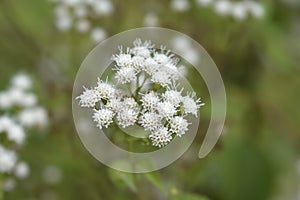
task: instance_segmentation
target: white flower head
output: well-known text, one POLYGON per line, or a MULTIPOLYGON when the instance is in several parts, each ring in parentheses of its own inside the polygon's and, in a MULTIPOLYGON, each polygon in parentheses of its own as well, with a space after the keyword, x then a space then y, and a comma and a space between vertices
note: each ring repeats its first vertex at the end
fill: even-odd
POLYGON ((6 173, 11 172, 15 165, 17 160, 17 156, 15 152, 10 150, 4 149, 1 145, 0 148, 0 172, 6 173))
POLYGON ((136 78, 136 70, 132 67, 123 67, 117 68, 117 67, 113 70, 116 70, 115 78, 118 79, 116 80, 122 84, 129 83, 136 80, 137 76, 136 78))
POLYGON ((15 125, 10 127, 7 131, 7 138, 12 141, 20 145, 23 144, 25 137, 25 132, 23 128, 23 127, 20 126, 16 124, 15 125))
POLYGON ((189 1, 187 0, 172 0, 171 2, 171 6, 173 10, 180 12, 182 12, 186 11, 190 8, 189 1))
POLYGON ((160 148, 168 144, 172 139, 172 133, 168 131, 169 130, 165 127, 162 127, 150 133, 149 138, 152 142, 153 146, 156 146, 160 148))
POLYGON ((138 56, 133 56, 132 59, 132 65, 136 72, 139 73, 142 69, 145 62, 145 58, 141 56, 136 55, 138 56))
POLYGON ((184 114, 192 114, 197 117, 197 113, 199 108, 205 104, 203 103, 201 103, 201 99, 200 98, 195 100, 195 98, 194 100, 196 94, 194 93, 188 95, 183 97, 182 102, 183 104, 183 108, 184 114))
POLYGON ((17 177, 21 179, 27 178, 29 174, 29 170, 30 172, 28 164, 24 162, 19 162, 15 167, 14 173, 16 176, 17 177))
POLYGON ((15 126, 15 123, 13 119, 5 115, 3 116, 1 116, 0 119, 0 133, 4 131, 6 131, 12 127, 15 126))
POLYGON ((157 72, 160 66, 159 65, 153 58, 150 57, 145 60, 143 65, 142 66, 142 70, 146 72, 147 74, 152 75, 156 72, 157 72))
POLYGON ((121 109, 132 109, 136 111, 140 111, 138 110, 140 109, 138 103, 133 99, 135 98, 129 97, 128 98, 124 98, 122 103, 122 107, 124 107, 121 109))
POLYGON ((172 78, 170 74, 165 70, 160 70, 152 74, 151 80, 152 82, 160 84, 162 87, 166 87, 166 86, 171 84, 172 82, 172 78))
POLYGON ((109 99, 106 104, 105 107, 110 110, 111 110, 115 113, 116 113, 122 109, 122 104, 120 99, 116 98, 111 98, 113 99, 109 99))
POLYGON ((114 112, 106 108, 102 108, 98 110, 94 109, 93 118, 93 120, 96 122, 96 126, 100 129, 104 128, 102 127, 108 128, 108 126, 112 123, 113 123, 114 112))
POLYGON ((146 112, 142 114, 139 119, 139 124, 146 130, 154 131, 155 130, 161 127, 162 125, 161 121, 162 119, 161 115, 158 114, 154 112, 146 112))
POLYGON ((32 85, 32 81, 30 77, 27 75, 23 73, 20 73, 18 74, 13 77, 11 82, 12 86, 18 88, 22 90, 26 90, 31 89, 32 85))
POLYGON ((91 32, 91 38, 94 43, 98 43, 105 39, 107 37, 107 33, 104 28, 98 27, 94 28, 93 28, 91 32))
POLYGON ((230 1, 226 0, 219 0, 215 2, 215 4, 214 8, 216 13, 222 16, 230 14, 232 10, 232 3, 230 1))
POLYGON ((117 116, 118 124, 122 126, 124 128, 128 126, 134 125, 138 118, 138 112, 132 109, 127 109, 123 110, 117 114, 117 116))
POLYGON ((188 124, 187 120, 180 116, 175 116, 175 117, 170 119, 169 124, 170 122, 170 131, 180 137, 185 134, 186 131, 188 131, 188 127, 189 123, 188 124))
POLYGON ((115 88, 115 87, 110 84, 107 83, 107 78, 105 82, 101 80, 98 78, 97 86, 94 88, 99 94, 101 99, 105 99, 107 100, 113 98, 114 98, 116 89, 115 88))
POLYGON ((182 99, 183 98, 181 94, 182 90, 180 91, 175 90, 171 89, 172 90, 167 90, 162 94, 163 100, 171 103, 176 107, 181 103, 182 99))
POLYGON ((131 53, 135 55, 136 56, 140 56, 146 59, 150 57, 153 50, 154 45, 150 42, 152 41, 145 41, 144 44, 140 38, 139 38, 137 39, 133 42, 134 46, 131 50, 131 53))
POLYGON ((82 94, 75 98, 78 99, 79 99, 79 103, 81 107, 88 107, 92 108, 95 107, 96 103, 99 103, 97 102, 101 101, 101 97, 102 97, 100 92, 98 91, 100 90, 92 89, 88 89, 84 87, 84 90, 82 94))
POLYGON ((152 91, 148 92, 150 93, 143 94, 141 100, 140 100, 144 109, 148 110, 152 110, 156 109, 158 104, 160 101, 160 99, 156 93, 152 91))
POLYGON ((35 107, 31 108, 28 108, 21 111, 18 116, 18 120, 22 126, 27 127, 35 127, 33 126, 45 127, 48 123, 48 118, 47 111, 42 107, 35 107))
POLYGON ((119 47, 120 52, 119 54, 113 55, 111 59, 116 62, 117 66, 122 67, 131 67, 132 65, 132 58, 130 53, 130 49, 129 48, 125 51, 128 53, 123 53, 122 46, 119 47))
POLYGON ((161 115, 167 119, 169 119, 174 116, 177 112, 177 111, 174 105, 171 103, 167 101, 163 101, 165 102, 159 102, 157 108, 158 111, 160 115, 161 115))

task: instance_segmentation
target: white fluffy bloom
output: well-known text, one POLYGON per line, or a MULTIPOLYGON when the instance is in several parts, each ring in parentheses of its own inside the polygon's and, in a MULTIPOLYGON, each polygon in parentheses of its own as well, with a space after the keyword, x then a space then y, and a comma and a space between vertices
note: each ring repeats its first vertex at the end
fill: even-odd
POLYGON ((13 102, 11 100, 9 93, 6 91, 2 92, 0 94, 0 109, 8 109, 12 107, 13 106, 13 102))
POLYGON ((99 15, 110 15, 113 11, 114 9, 112 4, 111 1, 107 0, 95 0, 97 1, 93 1, 93 5, 92 9, 93 8, 95 12, 96 13, 99 15))
POLYGON ((98 128, 100 129, 104 128, 102 127, 108 128, 108 127, 113 121, 114 114, 113 111, 110 110, 105 108, 103 108, 99 110, 94 109, 93 118, 93 119, 96 123, 98 128))
POLYGON ((116 98, 114 98, 110 99, 106 104, 105 107, 110 110, 111 110, 115 113, 116 113, 122 109, 122 105, 121 100, 116 98))
POLYGON ((117 69, 116 75, 115 73, 115 78, 116 78, 118 82, 123 83, 121 84, 129 83, 136 80, 137 76, 136 78, 136 70, 132 67, 123 67, 115 69, 116 71, 117 69))
POLYGON ((146 59, 150 57, 152 50, 154 46, 151 42, 152 41, 146 41, 143 43, 141 39, 137 39, 133 42, 134 46, 131 50, 131 54, 132 53, 136 56, 140 56, 145 58, 146 59))
POLYGON ((146 130, 154 131, 155 130, 162 126, 161 119, 162 119, 160 115, 154 112, 146 112, 142 114, 139 120, 139 124, 146 130))
POLYGON ((11 172, 15 165, 17 160, 17 156, 15 152, 13 151, 4 149, 1 145, 0 147, 0 172, 4 172, 5 173, 11 172))
POLYGON ((172 0, 171 5, 172 9, 176 11, 182 12, 188 10, 190 6, 189 3, 189 1, 187 0, 172 0))
POLYGON ((152 110, 156 109, 158 104, 160 101, 160 99, 155 92, 151 91, 150 92, 143 95, 140 101, 141 101, 143 108, 147 110, 152 110))
POLYGON ((231 13, 232 9, 232 3, 230 1, 226 0, 219 0, 215 2, 215 7, 214 5, 215 12, 219 14, 220 15, 227 15, 231 13))
POLYGON ((244 3, 242 2, 239 2, 232 4, 232 15, 234 18, 235 19, 240 21, 245 19, 246 18, 248 14, 247 9, 244 3))
POLYGON ((200 99, 194 100, 195 96, 195 93, 194 93, 190 95, 188 95, 183 97, 182 101, 183 105, 183 110, 185 114, 192 114, 196 116, 197 118, 197 113, 199 108, 205 104, 200 102, 202 101, 200 99))
POLYGON ((27 163, 23 162, 19 162, 15 167, 14 173, 16 177, 20 178, 21 179, 27 178, 29 174, 29 167, 27 163))
POLYGON ((151 26, 149 27, 157 26, 158 24, 158 18, 156 14, 151 12, 149 13, 147 13, 144 18, 143 24, 146 26, 151 26))
POLYGON ((5 115, 3 116, 1 116, 0 119, 0 133, 4 131, 6 131, 15 125, 15 123, 12 118, 9 117, 5 115))
POLYGON ((20 73, 18 74, 13 77, 11 82, 13 87, 14 87, 18 88, 22 90, 26 90, 31 89, 32 85, 32 83, 31 78, 27 75, 23 73, 20 73))
POLYGON ((213 0, 197 0, 196 2, 201 6, 205 7, 211 4, 212 2, 213 4, 213 0))
POLYGON ((116 89, 111 85, 107 83, 107 79, 106 82, 104 82, 98 78, 97 86, 94 89, 98 91, 100 95, 101 99, 110 99, 114 97, 116 89))
POLYGON ((125 109, 127 110, 123 110, 117 114, 117 116, 118 124, 122 126, 124 128, 128 126, 134 125, 137 120, 138 116, 138 112, 134 111, 136 110, 130 109, 125 109))
POLYGON ((12 141, 18 144, 23 144, 25 137, 25 132, 23 128, 23 127, 20 126, 16 124, 15 125, 10 127, 7 131, 7 138, 12 141))
POLYGON ((175 107, 179 106, 179 105, 182 100, 182 98, 181 91, 171 90, 167 90, 166 92, 162 94, 162 96, 165 102, 166 101, 172 103, 175 107))
POLYGON ((159 64, 152 58, 150 58, 150 57, 146 59, 142 67, 142 71, 143 70, 150 75, 152 75, 156 72, 157 72, 159 68, 159 64))
POLYGON ((98 43, 105 39, 107 37, 107 33, 106 32, 103 28, 97 27, 95 28, 93 28, 91 32, 91 38, 94 43, 98 43))
POLYGON ((158 71, 154 73, 153 74, 151 78, 151 80, 152 82, 160 84, 162 87, 166 87, 166 86, 171 84, 172 80, 170 75, 167 71, 163 70, 159 70, 161 71, 158 71))
POLYGON ((81 19, 77 21, 76 24, 76 30, 77 28, 78 32, 83 33, 85 33, 89 31, 90 27, 91 26, 89 21, 85 19, 81 19))
POLYGON ((245 3, 249 11, 254 17, 258 18, 262 18, 264 16, 265 12, 265 10, 263 6, 261 6, 263 5, 259 3, 254 1, 246 1, 245 3))
POLYGON ((121 109, 132 109, 136 111, 140 110, 139 109, 139 107, 138 103, 133 99, 135 98, 130 97, 128 98, 124 98, 123 102, 122 103, 123 108, 121 109))
POLYGON ((153 59, 159 64, 164 65, 169 63, 170 61, 171 63, 171 57, 173 56, 169 56, 164 53, 155 53, 153 59))
POLYGON ((139 73, 142 69, 143 64, 144 66, 145 59, 144 57, 138 55, 133 57, 132 58, 132 65, 136 72, 139 73))
POLYGON ((186 131, 188 131, 188 127, 189 123, 188 124, 187 120, 180 116, 175 116, 175 117, 170 119, 169 124, 170 122, 170 131, 180 137, 185 134, 186 131))
POLYGON ((38 103, 37 96, 35 94, 31 93, 26 93, 25 95, 24 93, 22 100, 19 101, 19 105, 25 107, 30 107, 36 105, 37 101, 38 103))
POLYGON ((161 148, 162 147, 168 144, 172 139, 172 133, 170 133, 166 127, 162 127, 150 133, 149 138, 152 142, 153 146, 157 146, 161 148))
POLYGON ((122 53, 118 54, 112 56, 112 60, 116 62, 118 67, 131 67, 132 63, 132 59, 130 54, 128 53, 124 53, 120 52, 122 53))
POLYGON ((167 119, 168 119, 174 116, 177 112, 177 111, 175 107, 172 103, 165 101, 166 102, 162 102, 158 103, 157 109, 160 115, 161 115, 167 119))
POLYGON ((84 90, 82 94, 75 98, 78 99, 79 99, 79 103, 81 107, 95 107, 96 103, 100 101, 102 96, 101 95, 99 91, 100 90, 92 89, 88 89, 84 87, 84 90))
POLYGON ((48 120, 47 111, 42 107, 32 107, 34 108, 29 108, 25 109, 19 113, 18 118, 19 121, 21 125, 22 125, 25 127, 31 127, 35 126, 44 127, 48 124, 48 120))

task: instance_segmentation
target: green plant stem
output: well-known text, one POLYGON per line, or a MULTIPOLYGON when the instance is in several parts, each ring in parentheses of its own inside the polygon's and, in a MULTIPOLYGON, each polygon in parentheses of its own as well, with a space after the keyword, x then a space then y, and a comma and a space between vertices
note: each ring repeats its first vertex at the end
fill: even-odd
POLYGON ((4 175, 0 174, 0 200, 4 200, 4 196, 3 187, 3 176, 4 175))

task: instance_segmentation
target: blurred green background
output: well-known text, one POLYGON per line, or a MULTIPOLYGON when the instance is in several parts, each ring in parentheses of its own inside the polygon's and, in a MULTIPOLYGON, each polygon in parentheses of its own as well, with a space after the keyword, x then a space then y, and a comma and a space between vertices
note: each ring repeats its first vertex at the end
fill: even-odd
MULTIPOLYGON (((211 200, 295 200, 300 198, 299 171, 298 163, 300 148, 300 111, 299 107, 300 97, 300 0, 270 0, 260 1, 265 10, 264 17, 259 19, 250 16, 243 20, 237 20, 232 17, 219 15, 209 7, 201 7, 194 1, 189 1, 189 9, 180 12, 172 9, 170 1, 160 0, 119 0, 111 1, 114 8, 113 14, 91 19, 92 26, 100 26, 107 31, 107 37, 132 28, 144 26, 146 13, 155 13, 157 26, 173 29, 188 35, 200 43, 209 53, 219 68, 225 84, 228 101, 227 117, 223 135, 211 153, 205 159, 198 159, 197 154, 209 121, 209 107, 203 109, 198 137, 183 157, 164 169, 148 174, 135 175, 118 172, 108 168, 93 158, 82 145, 74 127, 71 107, 73 82, 82 61, 95 44, 91 39, 89 34, 82 34, 75 30, 61 31, 55 27, 55 2, 44 0, 0 0, 0 90, 6 88, 11 77, 18 72, 27 72, 34 80, 34 88, 39 97, 39 101, 49 112, 49 125, 44 136, 31 133, 19 156, 28 162, 30 169, 30 176, 26 179, 17 181, 15 188, 9 192, 4 192, 4 200, 29 200, 86 199, 90 200, 103 199, 152 199, 211 200)), ((201 98, 210 98, 204 96, 200 93, 201 98)))

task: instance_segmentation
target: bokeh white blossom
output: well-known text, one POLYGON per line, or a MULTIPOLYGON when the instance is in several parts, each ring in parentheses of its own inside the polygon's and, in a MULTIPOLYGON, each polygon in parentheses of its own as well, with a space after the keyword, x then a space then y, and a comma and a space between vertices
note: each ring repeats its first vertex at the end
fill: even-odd
POLYGON ((110 0, 51 0, 54 5, 55 25, 57 29, 63 32, 68 32, 66 31, 74 30, 80 34, 89 34, 91 39, 94 43, 98 43, 103 40, 107 37, 107 33, 105 29, 101 24, 101 20, 102 20, 106 17, 110 16, 114 11, 114 6, 110 0))
POLYGON ((26 73, 19 73, 12 77, 9 87, 5 90, 0 92, 0 135, 1 139, 0 144, 0 174, 3 179, 2 189, 5 191, 11 191, 15 185, 15 178, 20 179, 24 179, 28 177, 30 172, 30 168, 26 161, 21 160, 18 152, 21 150, 26 140, 26 130, 35 129, 42 130, 48 123, 48 117, 46 109, 39 105, 38 104, 38 98, 36 94, 31 91, 33 87, 32 79, 26 73))

